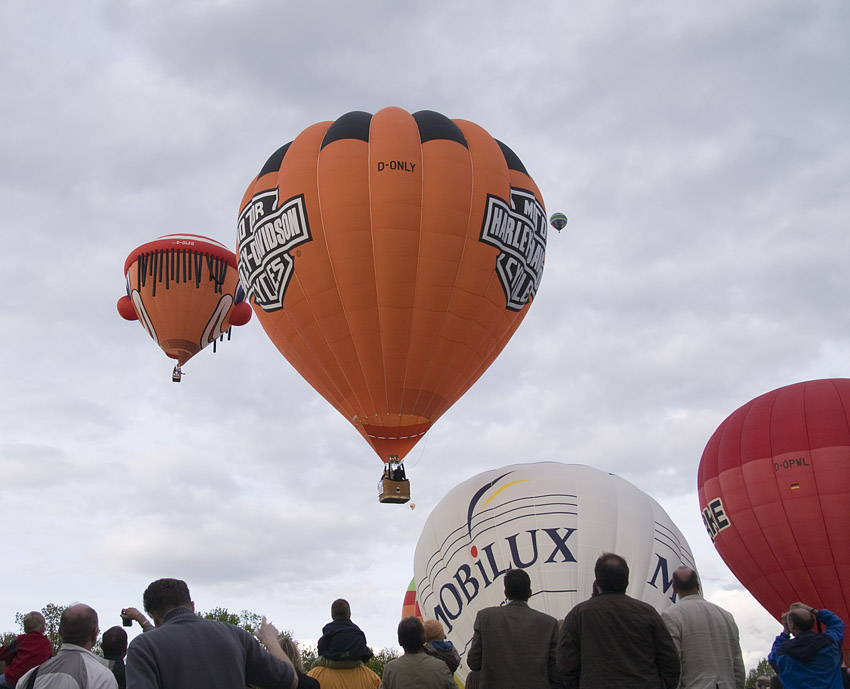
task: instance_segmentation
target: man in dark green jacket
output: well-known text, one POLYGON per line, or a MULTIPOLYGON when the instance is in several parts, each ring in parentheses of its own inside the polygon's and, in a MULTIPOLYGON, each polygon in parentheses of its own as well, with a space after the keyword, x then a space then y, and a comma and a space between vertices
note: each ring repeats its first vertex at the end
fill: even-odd
POLYGON ((612 553, 604 553, 595 564, 594 596, 577 605, 567 614, 558 640, 556 653, 557 665, 567 689, 595 689, 599 687, 616 687, 620 689, 676 689, 680 675, 680 663, 674 643, 659 613, 651 605, 625 595, 629 580, 628 565, 622 557, 612 553))

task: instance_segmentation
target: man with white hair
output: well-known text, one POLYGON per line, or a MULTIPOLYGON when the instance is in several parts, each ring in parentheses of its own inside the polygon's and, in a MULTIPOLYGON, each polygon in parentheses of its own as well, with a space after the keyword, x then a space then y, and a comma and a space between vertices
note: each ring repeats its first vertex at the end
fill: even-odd
POLYGON ((701 594, 699 577, 693 569, 683 566, 673 572, 672 587, 678 598, 677 603, 660 614, 672 638, 679 656, 681 666, 680 689, 744 689, 746 676, 739 639, 739 631, 731 613, 703 598, 701 594))
POLYGON ((81 689, 117 689, 118 685, 113 674, 91 650, 97 641, 99 632, 97 613, 90 606, 80 603, 68 607, 61 615, 58 633, 63 643, 56 656, 25 673, 18 681, 16 686, 25 689, 52 689, 56 687, 77 687, 81 689))

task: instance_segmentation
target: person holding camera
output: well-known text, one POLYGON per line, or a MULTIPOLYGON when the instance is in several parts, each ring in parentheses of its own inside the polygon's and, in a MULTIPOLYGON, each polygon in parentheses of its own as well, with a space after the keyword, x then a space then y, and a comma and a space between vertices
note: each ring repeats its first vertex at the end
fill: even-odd
POLYGON ((786 689, 844 689, 840 672, 842 660, 841 644, 844 636, 845 624, 836 614, 824 609, 818 610, 797 601, 782 616, 783 631, 776 637, 768 659, 786 689), (814 632, 815 622, 826 626, 823 632, 814 632))

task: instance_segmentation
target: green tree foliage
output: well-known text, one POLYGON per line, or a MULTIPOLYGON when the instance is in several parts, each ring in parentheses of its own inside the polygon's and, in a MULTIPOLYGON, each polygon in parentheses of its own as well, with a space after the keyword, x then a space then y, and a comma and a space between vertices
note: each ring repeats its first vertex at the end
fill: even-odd
POLYGON ((313 647, 306 647, 302 648, 299 643, 299 648, 301 652, 302 665, 303 665, 305 674, 307 672, 315 666, 318 656, 317 650, 313 647))
MULTIPOLYGON (((226 608, 217 607, 205 613, 198 613, 202 618, 223 622, 240 627, 252 635, 256 636, 260 628, 262 621, 262 615, 245 610, 238 614, 229 612, 226 608)), ((294 640, 293 634, 291 630, 284 630, 279 633, 279 638, 286 637, 294 640)))
POLYGON ((757 678, 761 676, 771 677, 776 674, 772 667, 769 664, 767 658, 763 658, 755 668, 749 670, 745 684, 746 689, 753 689, 755 686, 757 678))
POLYGON ((198 614, 205 619, 216 620, 240 627, 254 636, 259 630, 261 624, 262 616, 256 613, 245 610, 238 614, 229 612, 226 608, 217 607, 205 613, 198 614))
MULTIPOLYGON (((52 643, 53 649, 52 653, 55 655, 62 643, 58 633, 60 619, 62 614, 67 607, 50 603, 40 610, 45 619, 46 626, 45 633, 52 643)), ((17 612, 15 616, 15 621, 18 626, 23 634, 23 619, 26 613, 17 612)))
POLYGON ((400 652, 396 649, 384 648, 373 655, 373 657, 365 664, 371 669, 381 678, 383 674, 384 668, 388 662, 400 656, 400 652))
MULTIPOLYGON (((226 608, 218 607, 207 612, 198 614, 203 618, 223 622, 240 627, 255 637, 260 627, 262 617, 255 613, 244 610, 238 614, 229 612, 226 608)), ((382 676, 385 665, 391 660, 397 658, 400 654, 398 650, 386 648, 378 651, 366 665, 375 672, 378 676, 382 676)), ((298 644, 305 673, 314 667, 318 656, 315 648, 303 647, 298 644)), ((292 630, 284 630, 280 633, 279 638, 286 637, 294 641, 292 630)))

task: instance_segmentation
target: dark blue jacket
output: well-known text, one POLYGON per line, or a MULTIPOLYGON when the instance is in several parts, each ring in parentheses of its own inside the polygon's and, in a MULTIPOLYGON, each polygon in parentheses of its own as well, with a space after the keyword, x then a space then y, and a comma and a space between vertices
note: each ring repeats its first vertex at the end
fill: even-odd
POLYGON ((373 655, 367 645, 365 635, 358 626, 349 620, 335 620, 325 625, 322 630, 322 636, 319 640, 317 646, 318 654, 328 660, 343 661, 368 661, 373 655))

